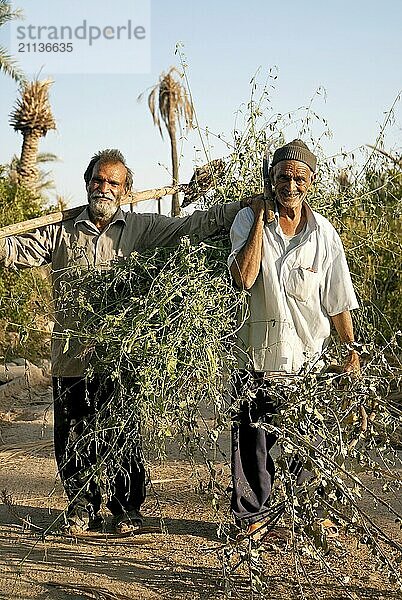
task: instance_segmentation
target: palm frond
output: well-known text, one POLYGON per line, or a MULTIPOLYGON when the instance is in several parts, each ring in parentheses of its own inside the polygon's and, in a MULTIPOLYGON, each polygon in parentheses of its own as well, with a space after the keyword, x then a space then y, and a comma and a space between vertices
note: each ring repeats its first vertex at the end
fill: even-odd
POLYGON ((12 79, 18 83, 26 84, 26 79, 24 73, 20 68, 17 61, 10 55, 4 47, 0 46, 0 71, 11 77, 12 79))
POLYGON ((37 157, 37 164, 42 164, 52 162, 57 162, 59 161, 59 157, 53 153, 39 153, 37 157))
POLYGON ((8 22, 14 19, 20 19, 23 17, 23 13, 21 9, 12 9, 11 3, 7 0, 0 0, 0 26, 2 26, 8 22))
POLYGON ((17 101, 14 109, 10 116, 10 124, 17 130, 22 132, 27 131, 35 131, 44 137, 48 131, 52 129, 56 129, 56 126, 49 102, 49 88, 53 82, 49 79, 41 81, 37 80, 26 83, 23 87, 21 96, 17 101))
MULTIPOLYGON (((158 127, 160 133, 163 139, 162 122, 168 130, 175 124, 183 120, 185 124, 185 129, 189 129, 193 127, 194 117, 194 109, 192 103, 186 90, 181 83, 182 76, 175 67, 171 67, 167 73, 163 72, 160 76, 158 83, 152 87, 148 97, 148 104, 153 120, 154 125, 158 127)), ((137 100, 141 100, 144 94, 140 94, 137 100)))
MULTIPOLYGON (((8 53, 7 49, 0 45, 0 71, 11 77, 15 82, 23 84, 27 81, 24 74, 20 68, 16 60, 8 53)), ((10 2, 7 0, 0 0, 0 27, 15 19, 19 19, 22 18, 22 11, 18 9, 13 9, 10 2)))
POLYGON ((161 124, 156 100, 159 92, 157 84, 149 94, 148 99, 148 104, 153 120, 154 125, 158 127, 160 133, 163 140, 163 133, 161 128, 161 124))
MULTIPOLYGON (((167 73, 162 72, 159 79, 158 83, 152 87, 148 97, 148 104, 152 117, 154 125, 158 127, 161 136, 163 139, 162 121, 169 134, 171 147, 172 169, 172 184, 177 185, 179 178, 179 161, 177 149, 177 128, 184 120, 184 128, 187 130, 193 126, 194 109, 191 100, 181 82, 182 76, 175 67, 171 67, 167 73)), ((172 197, 172 215, 177 216, 180 211, 179 196, 176 192, 172 197)), ((140 100, 142 95, 137 98, 140 100)))

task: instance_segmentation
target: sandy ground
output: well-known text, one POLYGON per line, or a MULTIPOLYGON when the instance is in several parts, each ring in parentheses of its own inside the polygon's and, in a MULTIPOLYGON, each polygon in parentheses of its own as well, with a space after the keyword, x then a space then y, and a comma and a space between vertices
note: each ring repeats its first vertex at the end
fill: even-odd
MULTIPOLYGON (((143 510, 147 526, 160 527, 162 515, 165 531, 117 539, 104 536, 90 536, 77 540, 50 534, 43 539, 41 532, 50 528, 65 506, 62 488, 57 478, 52 446, 51 389, 44 387, 36 387, 28 391, 22 391, 0 407, 0 490, 3 502, 0 509, 0 599, 15 600, 66 600, 95 598, 100 600, 221 599, 225 597, 221 561, 222 543, 217 534, 217 518, 207 494, 196 491, 199 481, 194 475, 194 467, 173 453, 165 464, 152 466, 152 480, 173 479, 177 481, 154 484, 143 510)), ((346 590, 360 599, 390 600, 402 597, 377 569, 364 547, 357 548, 354 541, 341 534, 337 542, 332 542, 328 560, 339 579, 322 573, 315 562, 306 558, 305 598, 342 600, 349 597, 341 584, 347 582, 346 590)), ((263 553, 264 571, 269 583, 269 598, 275 600, 301 598, 296 576, 293 555, 290 549, 270 547, 263 553)), ((236 592, 231 598, 253 598, 249 590, 247 574, 240 569, 235 579, 236 592)), ((378 509, 372 516, 396 538, 402 541, 400 532, 390 516, 378 509)), ((230 519, 225 501, 218 517, 229 525, 230 519)), ((400 499, 390 496, 389 500, 401 509, 400 499)), ((225 465, 222 476, 228 481, 228 471, 225 465)), ((238 559, 236 552, 233 561, 238 559)))

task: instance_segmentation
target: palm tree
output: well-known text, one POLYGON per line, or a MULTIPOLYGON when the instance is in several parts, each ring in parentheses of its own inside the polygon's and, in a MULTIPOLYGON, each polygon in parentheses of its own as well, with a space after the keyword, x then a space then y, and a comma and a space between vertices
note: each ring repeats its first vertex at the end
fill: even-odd
MULTIPOLYGON (((51 153, 38 153, 36 161, 37 171, 37 177, 34 191, 36 196, 40 196, 44 197, 46 192, 55 190, 55 185, 51 171, 45 169, 48 163, 53 163, 59 160, 55 154, 51 153)), ((19 171, 20 169, 20 158, 16 155, 14 155, 7 169, 8 175, 11 181, 17 183, 20 179, 19 171)))
MULTIPOLYGON (((181 121, 185 120, 185 131, 193 127, 194 111, 193 105, 185 89, 180 82, 181 76, 175 67, 171 67, 168 72, 160 75, 159 81, 152 89, 148 97, 148 104, 154 123, 159 129, 160 133, 163 139, 163 133, 161 124, 162 120, 170 136, 173 183, 176 186, 179 182, 179 166, 177 148, 177 128, 181 126, 181 121)), ((177 216, 180 212, 179 196, 176 192, 172 197, 172 215, 177 216)))
MULTIPOLYGON (((8 75, 18 83, 25 83, 25 77, 14 58, 8 53, 7 49, 0 45, 0 71, 2 71, 8 75)), ((12 20, 21 18, 22 14, 20 10, 12 10, 11 3, 7 0, 0 0, 0 27, 12 20)))
POLYGON ((18 100, 14 109, 10 116, 10 123, 16 131, 20 131, 23 136, 23 142, 20 159, 17 168, 19 179, 25 186, 34 191, 37 187, 38 173, 37 165, 38 161, 38 150, 40 138, 45 136, 49 130, 56 129, 56 126, 51 109, 48 94, 52 80, 45 80, 41 81, 35 80, 25 84, 22 89, 21 96, 18 100))

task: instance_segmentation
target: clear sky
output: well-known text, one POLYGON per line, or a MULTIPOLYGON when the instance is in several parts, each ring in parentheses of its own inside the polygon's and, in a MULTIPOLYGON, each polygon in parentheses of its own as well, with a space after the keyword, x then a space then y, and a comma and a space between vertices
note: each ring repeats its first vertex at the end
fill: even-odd
MULTIPOLYGON (((229 137, 234 125, 236 109, 249 98, 251 77, 261 67, 261 82, 271 67, 278 67, 278 77, 272 99, 274 110, 283 113, 307 104, 319 86, 323 86, 328 94, 317 98, 314 109, 328 120, 334 137, 323 145, 328 154, 374 142, 385 113, 402 87, 402 46, 401 42, 402 2, 398 0, 337 0, 330 2, 315 0, 276 2, 269 0, 203 0, 197 3, 186 0, 151 0, 151 52, 150 71, 144 74, 56 74, 50 100, 57 123, 57 132, 50 132, 41 145, 41 151, 54 152, 61 161, 53 167, 58 192, 69 198, 70 205, 85 203, 82 175, 92 153, 106 147, 116 147, 122 150, 135 173, 135 189, 142 189, 168 183, 170 158, 168 138, 163 142, 153 124, 146 102, 138 103, 137 96, 156 82, 161 72, 179 63, 174 51, 177 42, 183 42, 188 66, 188 74, 200 124, 229 137)), ((0 74, 0 163, 8 162, 20 149, 22 137, 8 126, 8 116, 16 97, 17 87, 5 74, 0 74)), ((183 145, 181 181, 188 181, 199 142, 196 134, 190 134, 183 145)), ((386 147, 395 152, 401 152, 402 108, 398 102, 395 121, 386 140, 386 147)), ((102 14, 108 5, 111 17, 123 0, 114 0, 107 5, 102 1, 102 14)), ((39 7, 48 6, 48 0, 34 0, 39 7)), ((23 7, 25 0, 14 0, 14 7, 23 7)), ((218 155, 225 150, 217 145, 214 152, 218 155)))

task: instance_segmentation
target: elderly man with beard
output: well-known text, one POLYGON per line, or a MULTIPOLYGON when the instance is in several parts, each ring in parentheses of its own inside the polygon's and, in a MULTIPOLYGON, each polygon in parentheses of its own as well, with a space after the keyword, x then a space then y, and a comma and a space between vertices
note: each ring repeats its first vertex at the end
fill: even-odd
MULTIPOLYGON (((230 227, 237 212, 251 200, 214 206, 207 211, 197 211, 184 218, 173 218, 155 214, 140 214, 123 212, 120 207, 121 198, 132 189, 133 176, 119 150, 104 150, 93 156, 84 175, 89 204, 77 218, 46 226, 31 233, 0 240, 0 258, 8 268, 21 268, 51 264, 55 315, 55 324, 52 339, 52 366, 54 397, 54 425, 55 453, 59 471, 69 502, 66 519, 66 531, 76 533, 99 528, 103 521, 99 514, 101 503, 101 490, 91 475, 95 466, 104 460, 106 451, 95 447, 95 442, 89 442, 85 456, 78 456, 74 451, 74 440, 85 435, 97 410, 107 402, 113 392, 113 383, 101 374, 89 380, 85 375, 86 365, 83 361, 79 335, 80 325, 63 302, 64 289, 74 289, 75 268, 108 268, 113 260, 127 258, 132 252, 158 247, 176 245, 182 236, 189 235, 193 242, 204 239, 230 227), (66 331, 71 333, 66 344, 66 331)), ((120 472, 113 474, 112 495, 107 500, 107 507, 111 511, 116 532, 130 531, 142 526, 142 518, 139 510, 145 498, 145 473, 141 458, 141 448, 132 449, 120 472)))
MULTIPOLYGON (((272 381, 288 380, 306 368, 318 368, 321 355, 328 345, 332 323, 342 343, 353 347, 354 335, 350 311, 358 307, 341 240, 332 225, 321 215, 311 209, 306 200, 307 195, 315 177, 317 159, 302 140, 294 140, 275 151, 269 172, 274 202, 273 210, 268 210, 268 204, 261 198, 238 213, 231 229, 232 251, 228 261, 233 278, 238 288, 249 290, 247 317, 238 334, 239 368, 235 382, 236 393, 240 399, 248 395, 253 400, 243 401, 233 426, 232 437, 232 471, 233 485, 232 508, 236 521, 250 534, 260 528, 269 512, 270 500, 275 468, 270 452, 276 441, 274 435, 255 425, 259 422, 269 422, 272 417, 274 402, 270 395, 272 381)), ((352 348, 344 366, 344 371, 359 371, 359 355, 352 348)), ((295 459, 291 466, 300 483, 306 474, 295 459)))

